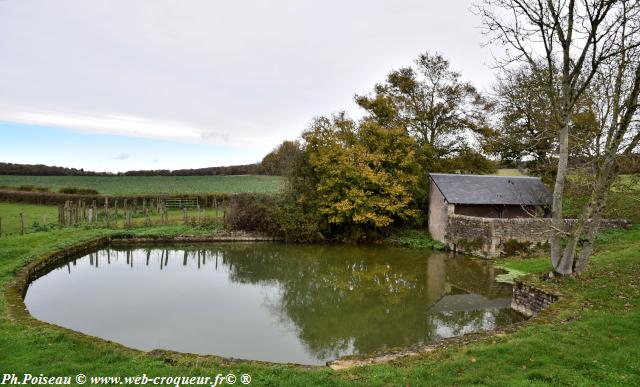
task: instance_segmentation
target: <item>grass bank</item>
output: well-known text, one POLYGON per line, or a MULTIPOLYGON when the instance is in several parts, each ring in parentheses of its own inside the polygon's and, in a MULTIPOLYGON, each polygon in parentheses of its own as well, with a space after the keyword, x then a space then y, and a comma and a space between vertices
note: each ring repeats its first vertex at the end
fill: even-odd
POLYGON ((96 190, 103 195, 160 195, 210 193, 271 193, 281 191, 283 178, 278 176, 247 175, 235 176, 24 176, 0 175, 0 186, 15 187, 30 185, 49 188, 53 192, 57 192, 66 187, 73 187, 96 190))
MULTIPOLYGON (((5 299, 0 297, 0 369, 3 373, 61 375, 72 375, 81 372, 89 376, 107 375, 127 376, 145 373, 150 376, 181 376, 249 373, 252 377, 252 385, 304 386, 319 385, 458 385, 477 384, 500 385, 640 385, 640 226, 630 230, 610 232, 600 237, 598 251, 584 276, 579 279, 560 279, 544 282, 533 275, 527 280, 561 295, 561 300, 515 332, 501 334, 464 345, 455 344, 417 358, 407 358, 388 364, 375 365, 336 372, 324 368, 305 369, 288 366, 253 363, 232 363, 212 357, 186 356, 153 356, 75 334, 31 320, 27 323, 7 319, 5 299)), ((0 239, 0 286, 4 286, 24 264, 52 251, 60 250, 77 243, 121 231, 98 229, 63 229, 0 239)), ((136 229, 129 232, 139 235, 173 235, 211 232, 183 226, 169 226, 155 229, 136 229)), ((506 260, 501 264, 525 272, 537 272, 546 270, 544 257, 527 260, 506 260)))

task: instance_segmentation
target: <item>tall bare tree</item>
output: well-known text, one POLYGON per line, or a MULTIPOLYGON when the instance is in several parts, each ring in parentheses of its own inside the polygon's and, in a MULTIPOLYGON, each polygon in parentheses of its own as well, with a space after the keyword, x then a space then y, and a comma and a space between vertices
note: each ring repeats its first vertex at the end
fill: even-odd
MULTIPOLYGON (((579 259, 576 255, 578 240, 586 234, 592 242, 599 222, 593 209, 604 206, 604 199, 616 172, 605 164, 606 157, 600 161, 603 184, 593 187, 592 198, 594 203, 588 204, 577 223, 567 231, 563 216, 563 195, 568 172, 569 142, 571 135, 571 116, 576 104, 594 84, 596 76, 609 64, 623 59, 640 44, 638 24, 640 4, 638 0, 483 0, 477 7, 488 33, 494 41, 507 47, 506 58, 499 63, 506 72, 514 65, 526 64, 536 72, 546 72, 546 92, 550 101, 549 108, 558 128, 558 162, 553 193, 552 214, 553 235, 551 241, 551 258, 555 273, 566 275, 581 271, 591 253, 591 244, 584 245, 579 259), (540 67, 543 62, 546 68, 540 67)), ((632 92, 624 97, 622 89, 614 90, 612 96, 617 94, 622 101, 630 101, 626 112, 633 117, 637 108, 637 99, 632 92)), ((611 150, 611 157, 613 164, 620 149, 611 150)), ((612 122, 617 129, 621 129, 620 121, 612 122)), ((636 64, 627 63, 625 73, 629 72, 628 67, 636 64)))

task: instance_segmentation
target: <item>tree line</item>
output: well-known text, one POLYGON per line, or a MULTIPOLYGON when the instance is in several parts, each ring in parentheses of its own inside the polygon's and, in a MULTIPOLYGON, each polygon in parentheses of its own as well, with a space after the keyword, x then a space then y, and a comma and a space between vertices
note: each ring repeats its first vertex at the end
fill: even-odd
POLYGON ((135 170, 117 173, 88 171, 81 169, 42 165, 42 164, 33 165, 9 163, 0 163, 0 175, 16 175, 39 176, 198 176, 221 175, 261 175, 268 174, 260 163, 250 164, 190 169, 168 170, 164 169, 160 170, 135 170))

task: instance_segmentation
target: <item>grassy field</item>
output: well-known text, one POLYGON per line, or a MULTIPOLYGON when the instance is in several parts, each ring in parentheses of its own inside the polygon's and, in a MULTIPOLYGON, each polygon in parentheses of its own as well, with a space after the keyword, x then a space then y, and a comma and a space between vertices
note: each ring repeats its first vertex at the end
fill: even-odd
MULTIPOLYGON (((56 206, 36 205, 17 203, 8 203, 0 202, 0 213, 1 225, 0 236, 14 235, 19 233, 19 213, 23 213, 25 227, 24 232, 29 233, 41 231, 43 227, 48 228, 58 228, 58 209, 56 206)), ((168 210, 168 220, 169 224, 179 225, 184 223, 184 214, 182 210, 168 210)), ((220 223, 224 213, 224 209, 215 209, 207 208, 204 212, 204 216, 210 220, 214 220, 220 223)), ((124 227, 124 212, 120 211, 116 220, 113 208, 110 217, 110 224, 111 228, 119 229, 124 227)), ((145 225, 146 219, 141 210, 132 218, 132 223, 133 227, 145 225)), ((150 217, 152 225, 156 226, 161 224, 161 217, 152 210, 150 217)), ((191 218, 197 215, 194 209, 190 209, 187 215, 191 218)), ((100 218, 99 224, 104 226, 104 219, 100 218)))
POLYGON ((517 169, 498 169, 496 173, 495 174, 499 176, 523 176, 523 174, 517 169))
MULTIPOLYGON (((636 223, 640 222, 640 175, 620 175, 613 185, 607 197, 607 205, 604 212, 604 218, 623 218, 628 219, 636 223)), ((576 217, 581 211, 585 203, 587 203, 589 196, 584 194, 589 192, 590 176, 578 175, 574 175, 570 180, 567 189, 567 196, 564 209, 565 216, 570 217, 576 217)))
POLYGON ((87 177, 81 176, 22 176, 0 175, 0 186, 15 187, 30 185, 46 187, 56 193, 62 188, 68 187, 89 188, 97 190, 100 194, 111 195, 160 194, 229 193, 252 192, 277 192, 282 188, 283 178, 278 176, 261 176, 257 175, 237 176, 146 176, 139 177, 129 176, 87 177))
MULTIPOLYGON (((72 375, 81 372, 89 376, 107 375, 125 376, 146 374, 150 376, 214 375, 218 373, 251 374, 253 385, 303 386, 325 385, 410 386, 427 385, 469 385, 473 384, 514 386, 535 385, 640 385, 640 226, 630 230, 610 232, 600 236, 597 253, 583 277, 542 281, 533 276, 527 280, 562 296, 561 300, 514 332, 506 333, 465 344, 454 344, 421 356, 337 372, 325 368, 303 369, 289 366, 254 363, 231 363, 213 358, 190 356, 172 356, 171 360, 130 350, 111 343, 97 342, 85 336, 73 334, 33 320, 13 321, 6 318, 6 300, 0 297, 0 369, 4 372, 21 374, 72 375)), ((118 231, 79 228, 34 233, 24 236, 14 236, 0 239, 0 287, 4 285, 22 265, 47 253, 118 231)), ((502 265, 525 272, 540 272, 548 269, 547 257, 527 260, 506 259, 502 265)), ((150 229, 138 229, 128 232, 140 235, 168 235, 203 233, 185 225, 150 229)))
POLYGON ((5 235, 19 233, 20 226, 19 215, 22 211, 24 219, 25 232, 32 232, 34 224, 41 225, 52 223, 57 223, 58 219, 58 209, 52 206, 6 203, 0 202, 0 212, 1 226, 0 235, 5 235))

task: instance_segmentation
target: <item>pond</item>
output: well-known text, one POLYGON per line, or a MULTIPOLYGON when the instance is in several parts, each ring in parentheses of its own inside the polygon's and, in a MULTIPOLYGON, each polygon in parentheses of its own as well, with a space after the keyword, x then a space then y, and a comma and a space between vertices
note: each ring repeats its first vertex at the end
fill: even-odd
POLYGON ((423 250, 376 246, 346 246, 290 245, 274 243, 211 243, 213 244, 122 247, 112 247, 72 260, 34 281, 28 288, 25 303, 33 316, 41 320, 142 350, 163 349, 244 359, 316 365, 345 355, 356 354, 362 355, 394 348, 433 343, 449 337, 506 326, 525 318, 510 308, 511 286, 494 282, 494 270, 490 262, 423 250))

